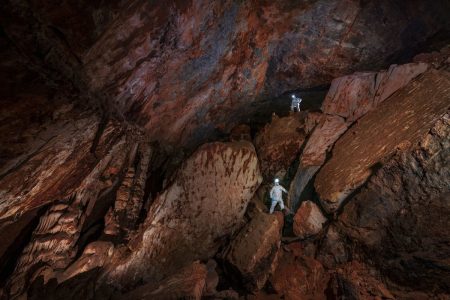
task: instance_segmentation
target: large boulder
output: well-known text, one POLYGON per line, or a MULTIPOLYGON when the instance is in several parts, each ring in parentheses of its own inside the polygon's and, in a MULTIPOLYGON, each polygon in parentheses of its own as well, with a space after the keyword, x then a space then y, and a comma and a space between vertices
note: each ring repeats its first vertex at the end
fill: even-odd
POLYGON ((278 266, 270 280, 271 285, 279 297, 284 297, 284 299, 327 299, 325 292, 329 278, 327 272, 320 262, 304 253, 297 248, 295 244, 291 244, 283 251, 278 266))
POLYGON ((255 145, 261 164, 262 171, 265 177, 273 177, 278 171, 287 169, 297 157, 299 153, 306 136, 303 129, 304 123, 298 114, 292 114, 289 116, 280 118, 273 114, 271 123, 266 125, 257 135, 255 139, 255 145))
POLYGON ((318 234, 322 229, 323 226, 327 219, 322 213, 320 209, 314 202, 310 201, 304 201, 296 213, 294 217, 293 231, 295 235, 301 238, 306 238, 310 236, 318 234))
POLYGON ((268 277, 276 266, 278 252, 281 242, 281 233, 283 226, 283 214, 278 212, 272 215, 262 212, 255 212, 251 221, 246 225, 232 242, 230 248, 226 257, 227 261, 233 268, 238 270, 241 276, 240 283, 244 285, 248 290, 253 291, 260 290, 264 285, 268 277))
POLYGON ((430 298, 439 299, 436 293, 448 293, 450 278, 448 271, 450 267, 447 254, 450 250, 450 231, 444 229, 449 228, 450 198, 448 183, 450 172, 450 116, 446 113, 424 137, 416 147, 396 154, 383 165, 370 179, 360 192, 353 197, 344 208, 338 220, 342 231, 352 241, 366 252, 373 264, 393 282, 398 286, 404 286, 406 290, 422 291, 430 298))
POLYGON ((314 112, 307 115, 305 123, 305 132, 311 132, 300 158, 300 164, 292 182, 288 200, 294 208, 298 206, 301 194, 318 169, 324 164, 328 153, 336 142, 354 122, 376 107, 390 96, 428 69, 428 64, 422 63, 412 63, 398 66, 393 64, 387 71, 358 73, 334 79, 322 105, 323 114, 314 112))
POLYGON ((111 266, 105 270, 106 283, 122 287, 139 281, 158 280, 170 275, 178 269, 196 260, 206 259, 213 256, 226 238, 241 226, 248 203, 261 182, 261 178, 256 153, 252 145, 247 142, 236 142, 234 143, 215 143, 207 144, 198 149, 190 158, 186 160, 175 175, 172 183, 155 200, 142 227, 141 234, 131 241, 132 252, 124 257, 120 258, 120 262, 111 266))
POLYGON ((419 140, 447 110, 450 99, 450 78, 445 71, 430 70, 385 101, 375 110, 362 117, 355 125, 338 140, 334 147, 331 159, 322 168, 315 179, 315 187, 325 208, 329 211, 335 211, 346 197, 363 184, 377 167, 381 163, 398 149, 408 148, 408 146, 416 144, 419 140))

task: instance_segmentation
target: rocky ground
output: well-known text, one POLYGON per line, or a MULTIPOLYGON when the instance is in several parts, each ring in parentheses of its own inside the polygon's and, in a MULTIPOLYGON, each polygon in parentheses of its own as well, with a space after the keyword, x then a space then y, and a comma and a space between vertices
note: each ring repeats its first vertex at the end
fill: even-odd
POLYGON ((8 0, 1 5, 0 58, 0 121, 0 299, 413 299, 450 299, 450 46, 437 44, 448 23, 446 1, 299 1, 117 1, 42 1, 8 0), (268 213, 269 191, 275 176, 289 191, 284 200, 290 211, 268 213), (289 113, 285 93, 304 90, 304 109, 298 113, 289 113), (433 44, 436 50, 413 56, 426 43, 433 44))
POLYGON ((450 78, 447 61, 431 64, 429 56, 418 56, 418 62, 397 66, 378 73, 359 73, 335 79, 320 112, 302 112, 283 117, 273 116, 272 121, 258 131, 252 144, 251 128, 242 125, 233 130, 229 141, 209 143, 200 147, 187 157, 182 153, 177 154, 149 141, 139 128, 104 119, 88 108, 63 100, 50 104, 47 91, 30 100, 28 106, 17 106, 13 98, 2 110, 3 125, 1 129, 7 137, 10 124, 22 129, 3 146, 8 153, 1 170, 1 234, 2 297, 6 299, 77 299, 161 299, 182 297, 220 299, 240 298, 329 299, 447 299, 449 289, 449 207, 450 78), (277 211, 273 216, 267 213, 267 193, 274 175, 278 175, 290 190, 287 201, 295 214, 291 216, 277 211), (8 113, 12 106, 18 114, 27 111, 30 119, 23 126, 8 113), (50 118, 37 119, 36 115, 50 115, 50 118))

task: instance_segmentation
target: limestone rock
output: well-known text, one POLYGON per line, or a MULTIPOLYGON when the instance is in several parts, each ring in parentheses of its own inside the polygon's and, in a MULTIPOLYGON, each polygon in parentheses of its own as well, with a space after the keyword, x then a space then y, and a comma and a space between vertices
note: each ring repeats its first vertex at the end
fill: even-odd
POLYGON ((302 145, 305 139, 305 134, 303 130, 303 123, 298 114, 293 114, 289 116, 280 118, 274 115, 270 124, 267 124, 257 135, 255 139, 255 145, 261 164, 262 171, 265 177, 270 178, 274 176, 279 171, 283 169, 287 169, 297 157, 300 151, 302 145))
POLYGON ((418 80, 412 82, 403 89, 381 104, 378 109, 367 114, 354 126, 340 138, 334 147, 332 157, 321 169, 315 180, 315 187, 325 208, 330 211, 336 210, 340 204, 350 193, 363 184, 372 173, 372 169, 396 151, 417 143, 420 139, 447 110, 450 99, 450 79, 445 71, 439 71, 431 70, 422 75, 418 80))
POLYGON ((114 252, 114 247, 112 243, 108 242, 97 241, 88 245, 84 250, 82 255, 76 262, 72 264, 57 277, 59 282, 63 282, 79 274, 87 272, 93 269, 102 267, 109 258, 111 258, 114 252))
POLYGON ((317 205, 311 201, 304 201, 296 213, 294 219, 293 230, 295 235, 301 238, 306 238, 310 236, 318 234, 322 229, 323 224, 327 221, 326 217, 322 213, 317 205))
POLYGON ((247 142, 236 142, 234 143, 215 143, 207 144, 198 149, 190 158, 185 161, 175 176, 170 186, 159 195, 149 211, 140 236, 131 242, 133 249, 132 253, 126 257, 120 259, 120 263, 110 266, 105 272, 107 282, 111 282, 115 285, 124 286, 138 280, 159 280, 195 260, 208 258, 214 255, 218 248, 222 243, 221 239, 229 235, 239 228, 248 203, 261 182, 261 177, 256 154, 252 145, 247 142))
POLYGON ((444 47, 439 51, 434 51, 430 53, 422 53, 415 56, 413 60, 418 63, 420 62, 429 64, 430 65, 437 69, 449 64, 450 50, 450 46, 448 45, 444 47))
POLYGON ((272 215, 262 212, 254 215, 250 222, 246 225, 232 242, 229 250, 226 256, 227 262, 239 271, 241 276, 240 283, 244 285, 249 291, 256 291, 261 289, 264 285, 269 275, 275 269, 277 262, 277 256, 281 241, 281 233, 283 226, 283 214, 278 212, 272 215))

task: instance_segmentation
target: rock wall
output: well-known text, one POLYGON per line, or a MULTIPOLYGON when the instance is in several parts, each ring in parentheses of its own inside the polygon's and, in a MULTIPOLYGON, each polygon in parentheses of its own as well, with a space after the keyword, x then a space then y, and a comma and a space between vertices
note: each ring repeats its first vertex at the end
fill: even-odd
POLYGON ((150 2, 143 0, 133 2, 85 1, 75 3, 67 1, 60 6, 45 0, 42 4, 34 1, 8 0, 3 6, 1 24, 7 40, 26 64, 31 65, 47 80, 75 90, 82 95, 81 99, 102 106, 124 119, 144 126, 154 139, 175 144, 179 143, 193 147, 247 119, 263 105, 263 101, 293 90, 326 85, 334 78, 357 71, 376 70, 400 59, 407 60, 429 39, 448 28, 448 1, 442 0, 426 3, 422 1, 327 1, 323 0, 307 1, 178 1, 150 2))

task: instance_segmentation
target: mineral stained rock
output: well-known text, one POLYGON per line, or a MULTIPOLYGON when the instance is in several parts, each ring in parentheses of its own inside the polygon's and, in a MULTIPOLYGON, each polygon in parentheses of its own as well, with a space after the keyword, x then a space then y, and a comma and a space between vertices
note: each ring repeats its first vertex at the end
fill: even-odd
POLYGON ((69 2, 59 5, 46 1, 39 3, 34 1, 8 0, 1 11, 1 25, 6 36, 33 67, 53 80, 68 82, 84 93, 87 98, 99 100, 128 120, 144 126, 154 139, 184 145, 197 145, 217 133, 218 129, 227 131, 257 111, 260 103, 257 99, 265 100, 295 89, 313 87, 329 83, 332 79, 361 70, 385 68, 394 60, 411 58, 415 50, 447 25, 448 2, 444 0, 428 2, 416 0, 397 3, 388 0, 363 2, 357 1, 323 0, 294 2, 280 1, 163 1, 149 2, 145 0, 92 3, 84 0, 76 4, 69 2))
POLYGON ((328 288, 328 296, 338 299, 359 299, 363 300, 376 299, 396 299, 387 288, 385 284, 381 281, 381 276, 375 272, 369 267, 357 261, 353 261, 341 266, 332 273, 328 288))
MULTIPOLYGON (((448 215, 450 211, 448 179, 450 174, 450 116, 446 114, 436 122, 432 129, 423 137, 418 145, 409 150, 397 153, 378 170, 370 179, 367 184, 346 206, 339 218, 338 225, 348 237, 366 249, 365 253, 381 271, 394 283, 425 294, 434 292, 438 294, 448 292, 450 279, 447 270, 449 266, 447 254, 450 250, 447 243, 450 239, 449 230, 441 230, 450 226, 448 215)), ((397 285, 392 291, 399 290, 397 285)))
POLYGON ((291 185, 289 200, 293 207, 297 208, 300 195, 317 170, 324 164, 327 154, 331 149, 336 141, 342 136, 353 123, 370 111, 374 110, 381 103, 413 80, 428 69, 430 65, 423 63, 413 63, 402 65, 392 65, 387 71, 358 73, 337 78, 333 81, 322 105, 323 114, 315 112, 308 113, 305 122, 305 131, 309 133, 306 144, 300 157, 300 164, 291 185))
POLYGON ((118 300, 123 299, 137 300, 144 299, 191 299, 200 300, 206 286, 207 270, 206 266, 198 262, 195 262, 179 270, 178 270, 176 274, 166 278, 158 283, 152 283, 141 286, 131 292, 118 296, 113 296, 113 298, 118 300))
POLYGON ((121 287, 133 284, 139 280, 159 280, 172 274, 178 269, 193 261, 212 257, 222 244, 221 239, 237 230, 242 224, 242 219, 249 202, 262 180, 255 150, 249 142, 217 143, 207 144, 199 148, 190 158, 186 160, 175 176, 173 183, 156 198, 144 222, 142 232, 135 240, 130 242, 133 251, 126 257, 121 258, 119 263, 113 264, 106 268, 105 273, 106 283, 121 287))
POLYGON ((407 149, 409 145, 415 145, 420 139, 447 110, 450 100, 450 79, 446 71, 430 70, 385 101, 375 110, 362 117, 354 126, 341 137, 335 145, 332 153, 332 157, 323 167, 318 174, 315 181, 315 187, 325 208, 329 211, 336 211, 345 198, 364 183, 377 167, 382 162, 399 149, 407 149))

